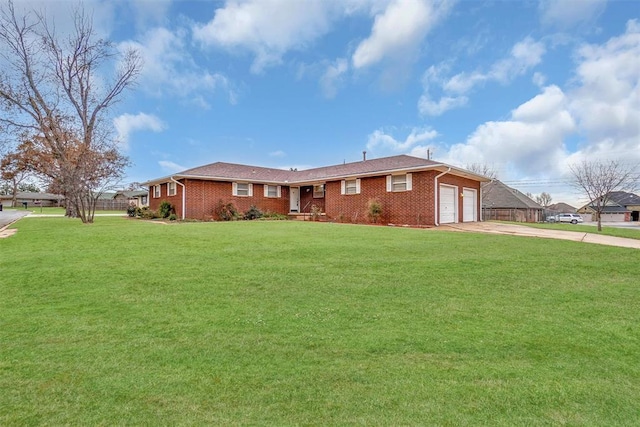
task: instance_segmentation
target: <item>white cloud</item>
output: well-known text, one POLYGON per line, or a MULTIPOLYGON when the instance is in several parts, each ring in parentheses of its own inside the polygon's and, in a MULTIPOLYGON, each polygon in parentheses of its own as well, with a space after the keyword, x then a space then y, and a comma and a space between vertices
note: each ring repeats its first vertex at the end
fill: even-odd
POLYGON ((461 72, 449 78, 443 77, 451 68, 451 63, 444 63, 431 67, 424 72, 423 83, 424 90, 418 102, 418 109, 421 115, 438 116, 451 109, 462 107, 468 103, 467 95, 477 85, 493 81, 503 84, 508 84, 516 77, 524 74, 541 62, 543 56, 546 51, 544 44, 527 37, 513 46, 508 56, 492 64, 487 72, 483 72, 479 69, 469 72, 461 72), (442 93, 437 101, 431 93, 435 91, 441 91, 442 93))
POLYGON ((540 19, 543 24, 561 29, 568 29, 577 25, 591 23, 605 8, 607 0, 541 0, 539 4, 540 19))
POLYGON ((571 100, 570 107, 585 137, 584 151, 590 156, 595 155, 608 158, 617 157, 640 162, 640 23, 636 20, 630 20, 627 24, 625 34, 612 38, 603 45, 583 45, 578 52, 579 64, 576 71, 576 87, 570 92, 571 100))
POLYGON ((183 98, 194 105, 198 105, 204 108, 210 108, 210 101, 205 98, 210 97, 219 89, 226 93, 231 104, 236 102, 237 96, 229 80, 223 75, 219 73, 211 73, 197 65, 190 53, 187 44, 187 32, 183 29, 179 29, 174 32, 162 27, 157 27, 146 32, 141 38, 141 42, 129 41, 120 44, 120 49, 134 48, 140 53, 144 61, 144 65, 140 77, 140 82, 143 88, 158 97, 168 95, 183 98))
POLYGON ((326 98, 335 98, 339 85, 343 82, 345 73, 348 71, 348 61, 343 58, 338 58, 335 62, 327 66, 326 70, 320 80, 320 83, 326 98))
POLYGON ((508 120, 487 122, 481 125, 462 143, 451 146, 443 161, 463 166, 472 163, 496 164, 501 171, 501 179, 521 179, 525 177, 569 177, 569 165, 583 160, 596 159, 619 160, 627 164, 640 164, 640 26, 637 20, 630 20, 627 25, 625 33, 600 45, 586 44, 577 49, 577 64, 573 79, 566 91, 555 85, 544 87, 541 93, 514 109, 508 120))
POLYGON ((423 0, 392 0, 384 11, 375 16, 375 20, 369 37, 361 42, 356 49, 352 57, 352 63, 355 69, 371 66, 388 57, 401 58, 411 54, 420 44, 426 35, 437 22, 445 15, 449 8, 450 2, 423 0))
POLYGON ((399 140, 385 131, 380 129, 375 131, 368 136, 367 149, 374 153, 383 153, 390 151, 395 153, 408 151, 415 148, 421 144, 432 140, 438 136, 438 134, 435 130, 428 128, 413 128, 405 140, 399 140))
POLYGON ((269 155, 271 157, 275 157, 279 158, 287 156, 286 155, 286 153, 284 151, 280 150, 275 150, 277 151, 270 152, 269 155))
POLYGON ((279 0, 250 0, 246 1, 228 0, 222 8, 217 9, 213 19, 205 25, 196 25, 193 29, 194 38, 206 45, 215 45, 230 50, 243 49, 256 55, 252 67, 252 71, 258 73, 268 66, 279 64, 287 51, 294 49, 302 49, 329 30, 332 2, 312 1, 295 1, 283 2, 279 0))
POLYGON ((428 94, 424 93, 419 99, 418 104, 418 109, 421 115, 438 116, 449 110, 461 107, 467 104, 468 100, 467 96, 453 96, 455 97, 445 96, 441 97, 438 101, 434 101, 429 98, 428 94))
POLYGON ((135 115, 129 114, 124 114, 117 117, 113 120, 114 126, 116 128, 118 141, 122 148, 127 149, 131 132, 148 130, 158 133, 166 129, 166 126, 158 117, 144 113, 139 113, 135 115))
POLYGON ((187 168, 171 161, 167 161, 161 160, 163 161, 158 161, 159 166, 161 167, 163 171, 170 173, 175 173, 183 171, 187 169, 187 168))

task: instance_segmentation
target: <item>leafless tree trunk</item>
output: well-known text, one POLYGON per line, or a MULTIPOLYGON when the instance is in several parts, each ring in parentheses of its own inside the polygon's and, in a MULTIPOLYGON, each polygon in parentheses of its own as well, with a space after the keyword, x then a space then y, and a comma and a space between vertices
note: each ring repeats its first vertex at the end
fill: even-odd
POLYGON ((602 231, 601 217, 604 210, 610 201, 610 196, 613 191, 633 191, 635 182, 634 177, 634 171, 636 174, 639 166, 624 166, 620 161, 584 161, 569 167, 573 175, 573 186, 585 193, 590 201, 591 208, 595 211, 598 225, 597 226, 598 231, 602 231))
POLYGON ((35 13, 17 17, 13 4, 10 0, 0 11, 0 54, 7 66, 0 74, 0 104, 5 113, 0 116, 0 126, 7 132, 18 134, 23 142, 18 148, 23 151, 29 150, 30 168, 56 186, 68 201, 70 211, 74 211, 85 222, 92 222, 95 210, 95 201, 90 203, 108 183, 121 176, 128 161, 117 149, 105 116, 109 108, 119 100, 125 90, 133 85, 141 67, 141 61, 136 51, 131 50, 121 55, 109 41, 96 39, 91 20, 80 7, 74 11, 74 33, 68 37, 59 37, 41 14, 35 13), (116 61, 120 67, 110 80, 99 74, 107 64, 116 61))

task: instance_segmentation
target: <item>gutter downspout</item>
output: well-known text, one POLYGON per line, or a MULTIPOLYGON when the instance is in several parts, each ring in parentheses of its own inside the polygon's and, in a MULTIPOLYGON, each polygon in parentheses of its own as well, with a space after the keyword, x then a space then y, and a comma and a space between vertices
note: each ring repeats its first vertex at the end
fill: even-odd
POLYGON ((186 189, 185 185, 176 180, 175 180, 173 176, 171 176, 170 179, 173 183, 174 182, 182 187, 182 212, 181 219, 183 220, 185 219, 186 211, 186 189))
POLYGON ((438 183, 438 179, 451 171, 451 166, 450 168, 449 166, 447 171, 443 172, 435 177, 435 198, 434 221, 436 226, 439 226, 439 219, 438 198, 439 190, 438 183))

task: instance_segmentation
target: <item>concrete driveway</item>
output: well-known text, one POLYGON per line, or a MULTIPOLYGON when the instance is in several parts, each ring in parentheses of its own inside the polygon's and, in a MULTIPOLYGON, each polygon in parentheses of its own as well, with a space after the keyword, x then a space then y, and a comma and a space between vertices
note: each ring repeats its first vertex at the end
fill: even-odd
POLYGON ((14 222, 27 215, 32 212, 25 210, 4 210, 0 212, 0 238, 7 237, 15 232, 15 230, 7 230, 7 227, 14 222))
POLYGON ((533 237, 567 240, 622 247, 640 249, 640 240, 609 236, 592 233, 577 232, 545 229, 534 228, 520 225, 489 222, 478 222, 474 223, 470 223, 448 224, 440 226, 441 229, 449 229, 453 231, 484 233, 512 235, 518 236, 533 237))

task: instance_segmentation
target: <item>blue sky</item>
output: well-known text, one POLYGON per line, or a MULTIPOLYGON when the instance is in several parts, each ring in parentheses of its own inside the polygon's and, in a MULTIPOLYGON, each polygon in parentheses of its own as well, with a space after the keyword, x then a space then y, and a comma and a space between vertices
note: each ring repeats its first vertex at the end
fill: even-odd
MULTIPOLYGON (((619 159, 628 164, 640 164, 640 1, 571 0, 558 1, 336 0, 117 1, 84 1, 85 8, 93 11, 96 30, 123 48, 136 47, 146 62, 137 87, 112 111, 114 127, 122 148, 134 164, 128 171, 126 181, 143 181, 216 161, 286 168, 307 168, 360 160, 365 150, 369 159, 404 153, 424 157, 429 149, 433 159, 463 167, 476 162, 495 168, 499 179, 526 193, 550 192, 554 202, 564 201, 575 205, 587 201, 568 185, 569 165, 584 159, 619 159)), ((18 0, 19 5, 42 8, 61 28, 68 24, 68 12, 76 2, 18 0)))

